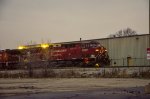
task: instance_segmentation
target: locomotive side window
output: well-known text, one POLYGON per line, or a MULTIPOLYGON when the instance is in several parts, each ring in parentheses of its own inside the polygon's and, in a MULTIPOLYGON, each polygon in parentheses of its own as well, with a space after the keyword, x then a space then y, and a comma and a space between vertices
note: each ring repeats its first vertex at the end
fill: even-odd
POLYGON ((62 47, 67 48, 71 48, 75 47, 75 44, 63 44, 62 47))
POLYGON ((67 48, 69 47, 65 44, 64 47, 67 48))
POLYGON ((85 45, 83 44, 80 46, 83 48, 85 48, 85 45))
POLYGON ((82 48, 90 48, 91 45, 88 43, 84 43, 83 45, 82 43, 82 48))
POLYGON ((90 48, 90 44, 88 43, 86 43, 85 46, 85 48, 90 48))

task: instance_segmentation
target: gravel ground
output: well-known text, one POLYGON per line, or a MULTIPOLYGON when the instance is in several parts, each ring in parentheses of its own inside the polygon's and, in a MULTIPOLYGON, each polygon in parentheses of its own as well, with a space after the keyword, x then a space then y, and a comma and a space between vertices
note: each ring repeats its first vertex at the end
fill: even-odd
POLYGON ((150 95, 144 93, 144 86, 150 83, 150 80, 148 79, 132 79, 112 78, 57 78, 53 79, 0 79, 0 98, 7 99, 14 99, 19 98, 17 99, 26 98, 38 98, 39 96, 39 99, 45 97, 45 99, 56 99, 64 97, 63 99, 88 99, 95 98, 99 99, 98 97, 109 99, 112 97, 114 97, 114 99, 129 99, 128 96, 131 99, 150 99, 150 95), (71 97, 72 98, 67 98, 67 97, 71 97))

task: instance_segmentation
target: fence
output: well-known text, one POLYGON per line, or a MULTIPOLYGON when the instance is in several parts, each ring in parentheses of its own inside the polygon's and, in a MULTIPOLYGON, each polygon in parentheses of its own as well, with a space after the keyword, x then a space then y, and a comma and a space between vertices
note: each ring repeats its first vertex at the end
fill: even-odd
MULTIPOLYGON (((69 67, 68 66, 72 67, 70 66, 76 67, 80 67, 80 66, 68 64, 65 64, 61 62, 60 62, 58 65, 56 61, 56 64, 54 64, 49 61, 45 61, 47 60, 43 61, 38 61, 24 62, 20 62, 17 64, 9 64, 8 62, 8 67, 5 63, 4 66, 1 62, 0 65, 0 69, 5 68, 15 68, 13 69, 18 68, 23 68, 21 69, 29 68, 30 66, 34 68, 46 68, 44 67, 56 68, 65 66, 69 67)), ((117 66, 115 67, 120 66, 131 66, 129 67, 136 66, 149 66, 150 68, 150 60, 148 60, 144 58, 132 58, 128 59, 123 58, 121 59, 111 59, 110 62, 110 66, 104 66, 107 67, 113 66, 114 67, 117 66)), ((94 66, 95 65, 91 66, 94 67, 94 66)), ((83 67, 82 65, 81 67, 83 67)))
POLYGON ((121 59, 111 59, 110 66, 150 66, 150 60, 148 60, 145 58, 123 58, 121 59))
MULTIPOLYGON (((148 60, 144 58, 125 58, 127 59, 123 58, 121 59, 111 59, 110 62, 110 66, 111 66, 115 67, 116 66, 132 66, 130 67, 135 66, 149 66, 150 68, 150 60, 148 60)), ((56 64, 54 64, 49 61, 45 61, 47 60, 43 61, 40 61, 30 62, 30 65, 32 65, 32 67, 38 67, 36 68, 41 67, 47 66, 52 68, 55 67, 53 68, 58 67, 68 66, 66 67, 71 66, 79 67, 77 65, 67 64, 66 64, 63 62, 59 62, 59 63, 58 65, 56 61, 56 64)), ((109 66, 105 66, 108 67, 109 67, 109 66)))

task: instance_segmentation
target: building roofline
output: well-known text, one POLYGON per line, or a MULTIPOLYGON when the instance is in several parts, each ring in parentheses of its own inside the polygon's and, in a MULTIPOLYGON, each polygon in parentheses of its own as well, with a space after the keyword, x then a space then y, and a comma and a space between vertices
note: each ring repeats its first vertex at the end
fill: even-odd
MULTIPOLYGON (((83 40, 81 41, 85 41, 98 40, 103 40, 110 39, 114 39, 118 38, 116 39, 121 38, 126 38, 139 36, 143 36, 150 35, 150 34, 138 34, 140 35, 135 35, 129 36, 117 37, 107 38, 103 38, 93 39, 83 40)), ((80 40, 76 41, 72 41, 64 42, 57 42, 53 44, 66 43, 71 43, 80 42, 80 40)))

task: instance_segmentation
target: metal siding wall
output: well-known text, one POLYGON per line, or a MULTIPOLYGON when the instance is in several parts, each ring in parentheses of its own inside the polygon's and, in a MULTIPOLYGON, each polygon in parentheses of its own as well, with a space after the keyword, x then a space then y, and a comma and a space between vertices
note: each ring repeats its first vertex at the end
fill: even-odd
POLYGON ((127 66, 127 57, 131 56, 129 57, 133 58, 131 60, 131 64, 129 65, 139 65, 137 66, 144 65, 150 65, 150 63, 147 59, 146 61, 146 53, 148 52, 146 52, 149 45, 149 35, 138 36, 137 34, 137 36, 129 37, 118 38, 108 39, 104 39, 96 40, 102 44, 100 45, 102 45, 107 48, 109 53, 110 59, 112 59, 116 60, 117 64, 116 65, 120 66, 122 65, 127 66))

